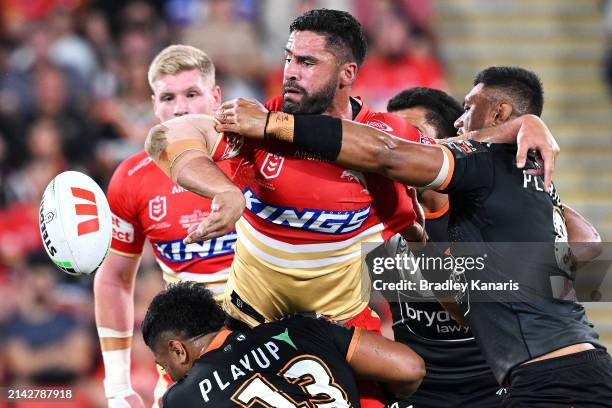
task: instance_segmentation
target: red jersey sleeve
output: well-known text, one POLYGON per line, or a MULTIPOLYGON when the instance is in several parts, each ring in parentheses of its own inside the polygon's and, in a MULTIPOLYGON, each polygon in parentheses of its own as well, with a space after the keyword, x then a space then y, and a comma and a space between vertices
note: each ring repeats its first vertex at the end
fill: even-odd
MULTIPOLYGON (((135 187, 137 182, 131 180, 128 171, 134 164, 128 159, 121 164, 115 171, 110 181, 107 191, 107 197, 112 215, 112 234, 111 249, 119 253, 130 256, 137 256, 141 254, 144 246, 145 237, 138 216, 138 210, 136 196, 137 190, 135 187)), ((142 160, 150 160, 148 157, 142 160)))
MULTIPOLYGON (((393 182, 381 175, 377 174, 365 173, 369 192, 373 198, 373 207, 385 227, 383 234, 383 239, 388 239, 395 234, 400 233, 413 224, 416 218, 411 199, 406 190, 406 186, 399 183, 393 182)), ((396 115, 385 113, 374 113, 364 120, 364 123, 403 139, 419 143, 423 136, 418 130, 396 115)))

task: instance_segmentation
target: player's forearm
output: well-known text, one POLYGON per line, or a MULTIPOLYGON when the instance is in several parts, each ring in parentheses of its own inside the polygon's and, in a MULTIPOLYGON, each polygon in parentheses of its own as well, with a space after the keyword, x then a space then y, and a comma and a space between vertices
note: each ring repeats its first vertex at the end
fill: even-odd
POLYGON ((568 234, 568 240, 576 261, 581 262, 588 262, 600 255, 603 249, 601 241, 601 237, 595 227, 579 213, 567 205, 563 205, 563 212, 568 234))
POLYGON ((177 184, 203 197, 211 199, 218 194, 222 193, 231 192, 241 195, 240 189, 234 185, 212 160, 209 156, 197 151, 187 151, 175 163, 173 173, 175 175, 177 184))
POLYGON ((134 279, 124 280, 119 279, 115 276, 105 276, 103 268, 101 269, 94 279, 94 297, 96 325, 99 331, 102 350, 107 351, 119 349, 129 348, 131 341, 131 334, 134 322, 134 307, 133 303, 134 285, 134 279))
POLYGON ((104 386, 106 398, 117 398, 133 394, 130 375, 130 362, 132 331, 134 320, 134 304, 133 299, 135 280, 140 258, 136 257, 126 257, 111 253, 98 272, 94 280, 94 297, 96 321, 100 341, 105 372, 104 386))
POLYGON ((529 120, 529 117, 535 115, 525 115, 513 119, 494 127, 485 128, 469 132, 466 135, 467 139, 487 143, 512 144, 516 143, 518 132, 525 120, 529 120))

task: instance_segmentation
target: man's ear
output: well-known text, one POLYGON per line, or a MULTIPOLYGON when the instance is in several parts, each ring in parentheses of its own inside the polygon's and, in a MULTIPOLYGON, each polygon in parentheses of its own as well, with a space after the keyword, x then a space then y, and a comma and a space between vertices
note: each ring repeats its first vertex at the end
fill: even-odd
POLYGON ((493 111, 494 115, 493 122, 494 120, 494 125, 498 125, 504 123, 510 119, 512 115, 513 111, 513 106, 509 103, 500 103, 493 111))
POLYGON ((169 340, 168 344, 169 350, 170 355, 180 363, 185 363, 189 358, 188 353, 183 343, 178 340, 169 340))
POLYGON ((357 63, 353 62, 348 62, 343 64, 340 68, 339 79, 339 84, 340 88, 353 85, 357 78, 357 72, 358 70, 357 63))

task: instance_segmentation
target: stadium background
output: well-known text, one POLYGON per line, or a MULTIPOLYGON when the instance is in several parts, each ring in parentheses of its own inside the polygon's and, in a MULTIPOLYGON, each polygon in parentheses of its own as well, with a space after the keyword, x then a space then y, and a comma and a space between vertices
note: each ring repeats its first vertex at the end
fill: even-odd
MULTIPOLYGON (((318 0, 173 0, 144 2, 65 0, 0 1, 0 386, 57 383, 78 391, 72 406, 92 407, 105 405, 101 383, 103 375, 93 320, 92 278, 69 278, 51 265, 42 250, 37 223, 37 208, 43 188, 54 175, 66 169, 84 170, 104 186, 118 162, 141 148, 147 129, 154 123, 146 74, 149 61, 165 45, 177 42, 199 46, 213 57, 224 99, 240 96, 265 98, 278 93, 282 76, 282 52, 291 18, 312 7, 342 8, 357 15, 368 35, 370 49, 355 92, 377 108, 383 109, 387 99, 399 90, 413 86, 442 87, 460 100, 471 86, 471 78, 480 69, 490 65, 520 65, 536 71, 543 80, 546 97, 544 117, 563 149, 555 177, 563 200, 583 213, 599 230, 605 242, 612 240, 612 105, 612 1, 596 0, 510 0, 318 0)), ((152 357, 136 332, 133 350, 133 384, 149 400, 157 377, 152 357)), ((137 278, 136 315, 141 320, 149 300, 162 286, 160 274, 148 251, 137 278)), ((612 305, 604 303, 588 304, 591 319, 595 322, 606 344, 612 347, 612 305)))

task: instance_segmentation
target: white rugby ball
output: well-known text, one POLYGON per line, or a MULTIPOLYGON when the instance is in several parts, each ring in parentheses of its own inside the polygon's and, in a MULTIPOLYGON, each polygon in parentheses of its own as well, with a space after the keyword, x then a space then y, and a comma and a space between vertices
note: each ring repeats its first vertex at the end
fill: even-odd
POLYGON ((39 213, 39 225, 42 239, 45 248, 50 258, 61 270, 73 275, 88 275, 96 271, 108 253, 112 236, 111 212, 105 195, 95 181, 85 174, 74 171, 67 171, 58 175, 49 183, 42 197, 39 213))

